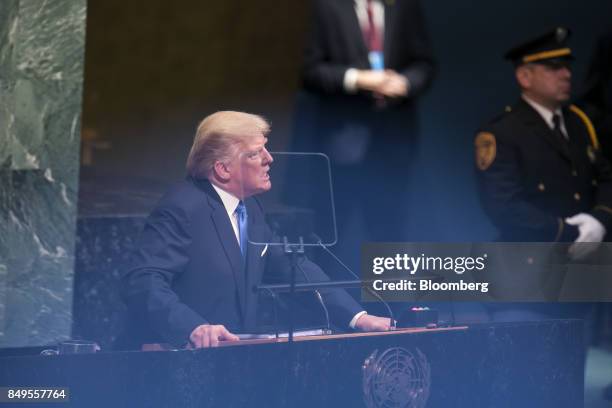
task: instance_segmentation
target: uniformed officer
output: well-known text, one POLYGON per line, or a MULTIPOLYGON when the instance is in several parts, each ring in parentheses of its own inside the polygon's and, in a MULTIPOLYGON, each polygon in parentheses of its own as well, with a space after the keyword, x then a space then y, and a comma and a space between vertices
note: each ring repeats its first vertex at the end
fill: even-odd
MULTIPOLYGON (((557 28, 551 32, 513 48, 504 57, 514 63, 516 79, 522 95, 515 105, 481 129, 475 139, 477 169, 481 199, 486 212, 499 231, 501 241, 520 242, 548 242, 553 241, 572 242, 601 242, 612 228, 612 170, 601 154, 596 134, 589 118, 577 106, 567 104, 570 97, 572 52, 567 43, 570 32, 565 28, 557 28)), ((571 245, 570 256, 580 258, 590 250, 588 245, 571 245)))

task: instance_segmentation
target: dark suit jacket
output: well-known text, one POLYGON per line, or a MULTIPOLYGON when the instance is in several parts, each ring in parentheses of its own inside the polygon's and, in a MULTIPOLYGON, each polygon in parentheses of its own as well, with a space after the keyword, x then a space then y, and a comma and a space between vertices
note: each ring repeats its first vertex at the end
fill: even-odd
POLYGON ((343 87, 344 74, 348 68, 369 69, 368 51, 354 8, 354 0, 315 0, 313 4, 311 32, 306 44, 302 76, 304 89, 310 97, 308 109, 315 109, 315 129, 308 131, 317 137, 319 144, 314 147, 330 154, 333 162, 334 154, 320 144, 346 130, 347 124, 356 124, 369 131, 371 138, 369 146, 370 152, 376 154, 382 153, 396 158, 405 155, 402 147, 415 138, 416 114, 413 109, 415 97, 419 96, 429 85, 433 76, 434 64, 422 11, 418 0, 398 0, 391 2, 383 2, 385 9, 385 26, 384 47, 385 67, 396 70, 407 77, 411 87, 409 97, 387 102, 384 108, 377 107, 376 102, 371 93, 346 94, 343 87))
MULTIPOLYGON (((265 273, 270 278, 286 277, 290 266, 278 247, 270 246, 262 257, 263 247, 249 244, 246 263, 242 256, 228 216, 220 198, 207 180, 188 179, 174 186, 161 200, 148 219, 128 267, 123 275, 123 295, 129 311, 130 323, 125 347, 137 346, 143 343, 165 342, 180 346, 186 344, 193 329, 202 324, 222 324, 234 331, 251 331, 256 324, 257 294, 252 288, 261 282, 265 273)), ((328 291, 323 294, 333 319, 338 325, 347 327, 353 316, 361 310, 358 304, 344 291, 328 291)), ((255 198, 244 200, 247 209, 249 234, 255 242, 268 242, 272 234, 265 223, 263 209, 255 198)), ((317 266, 306 260, 302 260, 302 266, 311 281, 327 280, 326 276, 317 266)))
POLYGON ((593 145, 586 123, 573 111, 567 108, 562 111, 569 138, 569 149, 564 149, 540 115, 522 99, 513 107, 480 130, 494 135, 495 160, 486 168, 477 170, 481 198, 486 211, 500 232, 502 241, 532 241, 551 242, 556 240, 570 242, 578 236, 577 228, 564 223, 564 218, 583 212, 591 214, 603 224, 608 231, 612 231, 612 173, 609 163, 593 145))

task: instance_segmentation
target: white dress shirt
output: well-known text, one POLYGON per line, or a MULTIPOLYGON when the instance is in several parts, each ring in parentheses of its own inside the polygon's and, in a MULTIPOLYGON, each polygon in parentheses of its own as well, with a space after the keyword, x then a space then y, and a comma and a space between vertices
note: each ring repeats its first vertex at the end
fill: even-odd
MULTIPOLYGON (((372 0, 372 12, 374 24, 381 36, 381 38, 384 38, 385 18, 385 10, 384 6, 380 0, 372 0)), ((354 0, 354 7, 359 23, 362 32, 365 32, 369 27, 369 21, 367 11, 367 0, 354 0)), ((345 73, 343 82, 344 88, 347 93, 353 93, 357 92, 357 69, 353 68, 349 68, 345 73)))
MULTIPOLYGON (((375 27, 380 34, 383 39, 384 37, 384 24, 385 10, 381 0, 372 0, 371 7, 372 5, 372 13, 375 27)), ((369 28, 369 21, 367 11, 367 0, 354 0, 354 6, 355 10, 362 32, 366 32, 369 28)))
MULTIPOLYGON (((236 213, 236 209, 240 201, 240 199, 236 197, 232 194, 222 189, 211 182, 211 184, 220 197, 229 218, 237 240, 240 245, 239 229, 238 222, 238 217, 236 213)), ((354 329, 357 320, 363 315, 368 313, 365 311, 361 311, 355 315, 349 324, 350 327, 354 329)))
POLYGON ((240 244, 239 228, 238 221, 238 217, 236 211, 236 209, 240 201, 240 199, 229 193, 217 186, 213 183, 211 184, 220 197, 223 204, 230 220, 234 233, 239 244, 240 244))

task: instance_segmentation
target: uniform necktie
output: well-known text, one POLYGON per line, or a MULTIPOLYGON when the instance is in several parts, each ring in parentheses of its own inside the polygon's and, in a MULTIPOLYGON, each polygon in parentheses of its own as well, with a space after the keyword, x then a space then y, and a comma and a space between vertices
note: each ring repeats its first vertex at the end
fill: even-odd
POLYGON ((554 124, 553 131, 565 142, 567 142, 568 138, 567 137, 563 132, 561 128, 561 116, 558 114, 554 114, 552 119, 553 121, 553 126, 554 124))
POLYGON ((562 131, 561 128, 561 118, 559 114, 554 114, 552 120, 553 118, 553 132, 558 140, 563 149, 567 152, 569 151, 568 139, 562 131))
POLYGON ((247 245, 247 212, 244 203, 240 201, 235 211, 237 216, 239 233, 239 243, 241 251, 243 257, 246 257, 247 245))

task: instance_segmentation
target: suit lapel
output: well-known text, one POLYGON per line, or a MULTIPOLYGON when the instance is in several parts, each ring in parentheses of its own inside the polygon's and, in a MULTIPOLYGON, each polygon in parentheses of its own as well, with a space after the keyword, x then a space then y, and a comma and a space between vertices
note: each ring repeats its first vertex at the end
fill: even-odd
POLYGON ((565 145, 561 144, 554 133, 548 126, 542 117, 526 102, 521 99, 519 106, 523 113, 525 123, 536 137, 542 137, 562 156, 567 160, 571 161, 571 158, 567 144, 565 145))
POLYGON ((244 319, 245 295, 245 287, 246 283, 245 270, 245 266, 238 242, 227 213, 218 195, 207 180, 197 180, 196 183, 207 195, 208 202, 212 209, 211 216, 214 225, 219 239, 230 264, 238 293, 239 308, 244 319))
POLYGON ((386 69, 391 65, 392 43, 394 36, 395 25, 396 21, 395 15, 396 15, 394 8, 397 6, 391 5, 387 2, 384 2, 384 18, 385 22, 384 35, 384 41, 383 45, 384 55, 384 65, 386 69))
POLYGON ((568 109, 563 109, 563 113, 564 121, 569 138, 570 151, 572 155, 574 162, 578 163, 585 160, 585 156, 588 158, 587 150, 591 144, 590 139, 585 142, 583 134, 585 134, 584 125, 580 120, 576 120, 576 116, 568 109))
POLYGON ((264 220, 258 219, 258 214, 254 207, 247 202, 248 224, 249 241, 247 254, 246 277, 246 282, 245 291, 246 289, 248 299, 257 299, 253 287, 260 282, 263 269, 262 264, 261 252, 263 251, 264 246, 252 244, 251 242, 261 243, 265 241, 262 227, 264 224, 264 220))
POLYGON ((355 41, 359 54, 359 59, 363 59, 368 64, 364 66, 369 66, 368 53, 368 47, 366 46, 363 34, 355 9, 355 4, 354 0, 343 0, 338 3, 338 15, 342 22, 342 27, 347 30, 347 38, 355 41))
MULTIPOLYGON (((583 122, 577 118, 577 116, 568 109, 563 109, 563 113, 564 121, 569 138, 570 144, 577 145, 584 145, 584 141, 581 139, 585 133, 585 126, 583 122)), ((589 140, 587 144, 590 144, 590 140, 589 140)))

